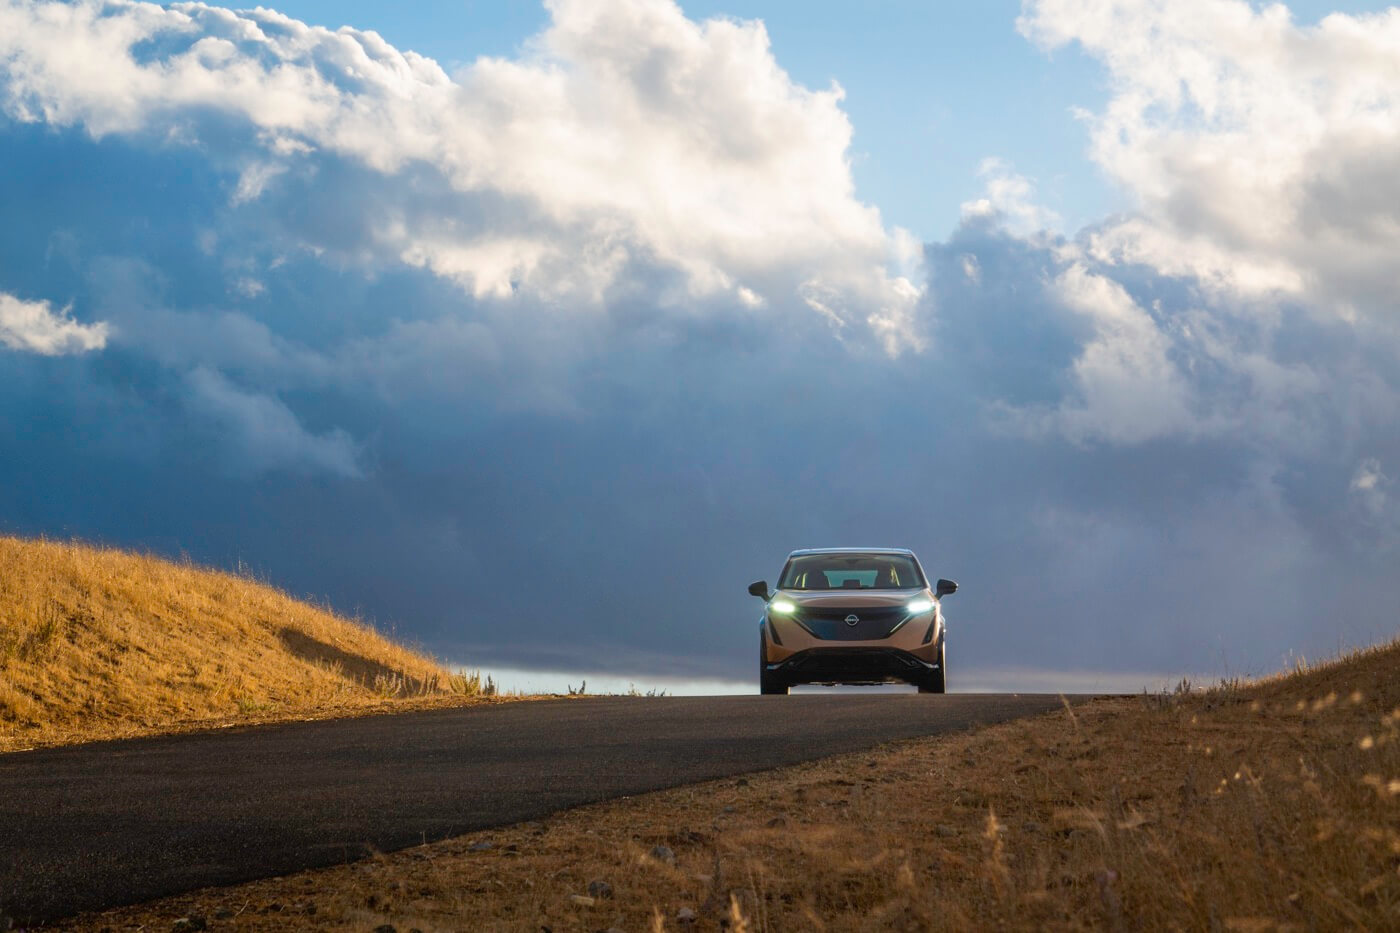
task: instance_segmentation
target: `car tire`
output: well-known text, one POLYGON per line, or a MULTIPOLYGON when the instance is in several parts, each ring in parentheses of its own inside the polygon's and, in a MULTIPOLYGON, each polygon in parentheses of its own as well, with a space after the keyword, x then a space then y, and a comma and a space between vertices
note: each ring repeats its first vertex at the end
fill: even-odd
POLYGON ((940 642, 938 661, 939 666, 937 671, 929 671, 922 675, 916 684, 919 693, 942 694, 946 692, 946 646, 940 642))
POLYGON ((771 676, 766 671, 760 670, 760 693, 763 695, 787 695, 789 692, 789 685, 771 676))
POLYGON ((766 638, 761 634, 760 639, 760 669, 759 674, 761 695, 786 695, 790 692, 788 684, 777 679, 766 670, 766 638))

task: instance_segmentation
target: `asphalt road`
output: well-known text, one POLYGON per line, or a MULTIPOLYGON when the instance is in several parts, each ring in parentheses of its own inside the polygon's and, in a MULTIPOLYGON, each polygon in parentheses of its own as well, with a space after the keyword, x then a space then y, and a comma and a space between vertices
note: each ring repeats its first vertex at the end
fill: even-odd
POLYGON ((1053 709, 1062 701, 1052 695, 831 695, 595 699, 527 702, 122 741, 0 755, 0 913, 21 924, 355 859, 372 848, 385 851, 545 815, 585 803, 863 749, 884 741, 961 729, 1053 709))

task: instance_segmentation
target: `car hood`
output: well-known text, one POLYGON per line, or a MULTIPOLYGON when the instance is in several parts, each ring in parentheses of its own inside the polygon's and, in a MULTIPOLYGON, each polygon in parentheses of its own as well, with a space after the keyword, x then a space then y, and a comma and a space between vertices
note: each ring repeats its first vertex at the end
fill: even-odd
POLYGON ((885 608, 903 606, 917 596, 926 595, 927 591, 921 588, 894 590, 831 590, 819 591, 797 590, 780 590, 781 595, 790 600, 800 608, 822 609, 827 608, 885 608))

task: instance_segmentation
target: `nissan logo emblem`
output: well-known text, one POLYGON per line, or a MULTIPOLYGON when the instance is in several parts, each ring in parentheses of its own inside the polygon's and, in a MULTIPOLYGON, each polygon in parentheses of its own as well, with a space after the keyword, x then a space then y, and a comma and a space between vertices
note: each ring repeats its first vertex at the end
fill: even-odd
POLYGON ((848 626, 854 626, 860 621, 857 615, 852 614, 847 616, 844 620, 848 626))

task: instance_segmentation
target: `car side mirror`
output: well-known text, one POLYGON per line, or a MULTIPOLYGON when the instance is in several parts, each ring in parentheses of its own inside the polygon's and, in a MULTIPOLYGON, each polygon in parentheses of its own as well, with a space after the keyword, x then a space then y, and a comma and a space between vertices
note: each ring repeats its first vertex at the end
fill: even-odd
POLYGON ((939 579, 936 584, 935 595, 940 598, 947 595, 950 595, 956 592, 958 588, 958 584, 952 580, 944 579, 939 579))
POLYGON ((765 601, 766 602, 770 597, 766 581, 757 581, 748 586, 748 593, 765 601))

